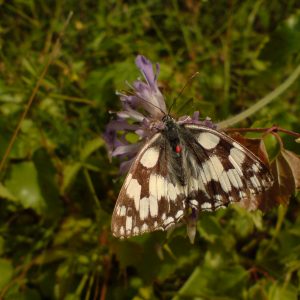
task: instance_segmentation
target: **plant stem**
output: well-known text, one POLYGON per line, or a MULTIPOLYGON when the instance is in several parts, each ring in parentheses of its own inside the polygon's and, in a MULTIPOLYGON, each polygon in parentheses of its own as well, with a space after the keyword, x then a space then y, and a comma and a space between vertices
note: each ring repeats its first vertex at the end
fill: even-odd
POLYGON ((228 127, 233 125, 239 122, 252 115, 277 98, 293 84, 299 76, 300 74, 300 63, 297 67, 289 77, 280 85, 275 89, 260 100, 255 104, 249 108, 239 114, 228 119, 220 122, 216 124, 219 130, 220 129, 228 127))
POLYGON ((282 132, 295 137, 300 138, 300 133, 299 133, 282 128, 280 127, 274 126, 270 128, 225 128, 223 131, 227 133, 230 132, 262 132, 266 133, 275 132, 282 132))
POLYGON ((29 111, 30 107, 31 107, 40 86, 47 72, 49 67, 52 63, 57 55, 59 51, 60 41, 64 33, 67 26, 68 25, 73 14, 73 12, 70 12, 58 37, 55 43, 52 51, 49 56, 48 60, 40 76, 39 77, 37 82, 33 90, 24 110, 16 127, 7 147, 4 155, 0 163, 0 174, 8 157, 15 142, 17 136, 21 128, 21 126, 29 111))

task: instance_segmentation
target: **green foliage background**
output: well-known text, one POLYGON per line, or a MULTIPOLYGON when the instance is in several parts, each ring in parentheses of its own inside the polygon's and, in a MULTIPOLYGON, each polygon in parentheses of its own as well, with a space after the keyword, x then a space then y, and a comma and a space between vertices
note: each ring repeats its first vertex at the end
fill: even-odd
MULTIPOLYGON (((293 196, 288 207, 280 207, 263 214, 259 211, 252 213, 233 207, 213 213, 203 213, 200 217, 195 245, 189 243, 184 227, 176 229, 169 237, 161 231, 124 241, 115 240, 110 234, 110 217, 123 179, 118 175, 118 161, 109 162, 104 142, 101 136, 110 117, 107 111, 120 109, 120 103, 114 91, 126 88, 125 81, 132 81, 139 75, 134 63, 136 54, 142 54, 161 65, 160 81, 169 104, 190 76, 198 70, 200 74, 186 90, 174 111, 178 116, 200 110, 202 117, 210 116, 215 121, 226 119, 249 107, 275 88, 289 76, 300 62, 300 18, 299 1, 228 0, 212 1, 157 1, 72 1, 1 0, 0 5, 0 156, 2 158, 37 81, 49 58, 49 54, 70 10, 74 10, 74 15, 65 33, 60 49, 43 80, 0 177, 0 299, 136 299, 300 299, 300 234, 299 197, 293 196)), ((287 129, 300 132, 300 84, 298 79, 293 86, 257 114, 239 124, 240 126, 267 127, 275 123, 287 129)), ((289 137, 283 136, 287 148, 299 154, 299 146, 289 137)), ((266 140, 271 157, 275 157, 278 146, 273 138, 266 140)))

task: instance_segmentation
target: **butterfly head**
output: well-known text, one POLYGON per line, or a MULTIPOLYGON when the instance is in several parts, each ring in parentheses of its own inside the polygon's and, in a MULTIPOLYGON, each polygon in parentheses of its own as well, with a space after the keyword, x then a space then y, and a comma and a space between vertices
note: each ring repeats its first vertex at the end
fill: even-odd
POLYGON ((164 124, 164 130, 167 131, 173 132, 171 131, 176 131, 177 126, 176 121, 175 119, 170 116, 171 115, 166 114, 162 119, 162 121, 164 124))
POLYGON ((176 121, 168 114, 165 114, 162 119, 162 121, 166 124, 167 122, 171 122, 174 121, 172 122, 176 121))

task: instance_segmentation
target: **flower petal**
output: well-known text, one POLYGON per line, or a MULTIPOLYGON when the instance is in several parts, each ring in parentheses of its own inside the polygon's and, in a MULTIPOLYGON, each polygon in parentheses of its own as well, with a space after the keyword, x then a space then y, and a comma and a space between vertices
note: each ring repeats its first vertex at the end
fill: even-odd
POLYGON ((135 158, 132 158, 132 159, 125 161, 123 161, 120 165, 120 173, 122 174, 126 174, 129 170, 131 166, 134 161, 135 158))
POLYGON ((117 119, 119 120, 114 120, 109 123, 106 127, 105 134, 104 132, 103 137, 106 143, 108 150, 110 156, 112 156, 112 151, 121 145, 124 145, 126 140, 124 138, 124 141, 120 141, 120 140, 117 135, 117 132, 121 130, 126 131, 136 131, 140 129, 140 125, 136 124, 128 124, 125 120, 121 119, 117 119))
POLYGON ((139 55, 136 58, 135 62, 140 71, 143 75, 148 84, 151 88, 155 89, 156 85, 156 81, 158 74, 157 70, 156 73, 157 74, 154 74, 152 64, 145 56, 139 55))
POLYGON ((112 152, 112 156, 130 155, 132 153, 136 154, 135 153, 137 152, 141 145, 141 143, 136 143, 134 144, 122 145, 118 147, 112 152))
POLYGON ((142 55, 138 55, 136 59, 136 65, 140 70, 144 77, 146 81, 146 83, 139 80, 133 83, 133 86, 135 90, 136 95, 141 99, 141 106, 155 118, 160 118, 167 113, 166 106, 163 95, 161 93, 157 85, 157 78, 159 71, 159 66, 160 65, 156 64, 156 73, 154 73, 152 63, 142 55))

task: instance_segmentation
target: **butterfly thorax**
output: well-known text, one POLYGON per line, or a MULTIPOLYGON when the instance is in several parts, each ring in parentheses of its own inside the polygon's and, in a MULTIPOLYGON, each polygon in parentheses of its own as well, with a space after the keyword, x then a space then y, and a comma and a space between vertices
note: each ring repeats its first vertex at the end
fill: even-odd
POLYGON ((179 127, 175 120, 167 114, 163 119, 164 124, 164 128, 163 133, 165 135, 166 139, 169 143, 170 148, 171 152, 171 156, 173 163, 172 162, 173 173, 174 175, 181 184, 184 185, 186 184, 185 175, 183 171, 182 158, 182 149, 181 142, 179 136, 179 127))
POLYGON ((178 146, 180 142, 178 134, 178 126, 175 121, 175 120, 168 116, 164 119, 165 129, 164 127, 164 132, 168 140, 172 146, 172 148, 176 153, 176 146, 178 146))

